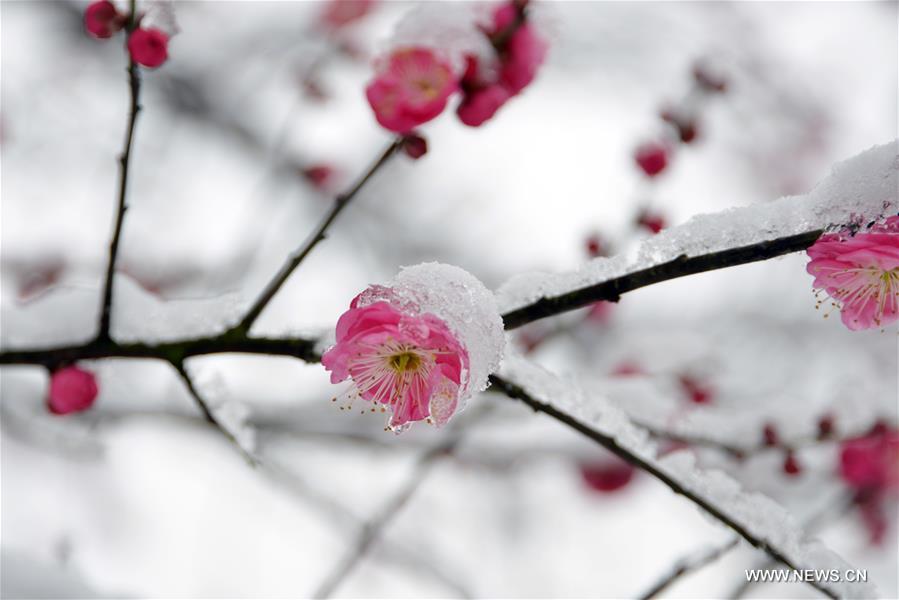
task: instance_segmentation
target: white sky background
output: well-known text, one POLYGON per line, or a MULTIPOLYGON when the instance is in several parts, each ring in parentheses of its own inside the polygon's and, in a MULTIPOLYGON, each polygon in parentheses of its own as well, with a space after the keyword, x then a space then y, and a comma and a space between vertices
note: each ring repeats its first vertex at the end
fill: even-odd
MULTIPOLYGON (((255 331, 276 334, 331 326, 360 288, 390 278, 399 266, 434 259, 463 266, 493 288, 520 271, 570 269, 584 259, 584 236, 593 231, 624 241, 636 200, 647 197, 676 224, 694 215, 808 190, 834 162, 897 136, 896 3, 555 3, 541 5, 539 19, 553 39, 549 59, 535 82, 482 129, 462 127, 450 111, 424 128, 431 150, 421 161, 394 160, 354 202, 261 318, 255 331), (645 186, 631 161, 632 147, 658 130, 657 108, 685 93, 693 60, 718 57, 730 72, 731 90, 707 103, 699 143, 683 149, 654 186, 645 186)), ((308 596, 353 540, 353 524, 322 509, 287 480, 251 471, 216 432, 202 425, 176 379, 163 365, 113 361, 97 364, 102 394, 92 412, 63 420, 43 414, 44 375, 38 370, 3 368, 2 531, 4 590, 32 594, 50 581, 49 595, 69 596, 81 588, 109 596, 308 596)), ((332 101, 321 105, 299 97, 298 72, 330 47, 311 30, 320 5, 309 2, 178 2, 179 35, 172 40, 169 63, 145 77, 120 265, 147 283, 162 286, 162 299, 119 277, 114 334, 147 339, 217 331, 240 311, 314 224, 329 199, 294 177, 273 175, 271 158, 333 163, 349 182, 390 139, 376 124, 361 92, 371 73, 368 61, 330 60, 321 75, 332 101), (207 93, 212 112, 256 134, 245 144, 220 126, 173 109, 172 78, 186 79, 207 93)), ((497 406, 464 442, 459 458, 446 458, 385 535, 391 546, 433 562, 477 596, 633 596, 649 586, 678 556, 726 536, 688 503, 644 476, 615 496, 599 497, 582 488, 575 461, 600 454, 577 436, 493 394, 471 403, 497 406), (513 456, 545 448, 498 470, 492 458, 513 456)), ((787 432, 806 433, 825 410, 837 414, 839 426, 863 428, 876 414, 896 418, 896 331, 851 333, 816 311, 803 256, 799 255, 675 281, 627 295, 608 326, 585 328, 542 347, 535 358, 556 370, 601 377, 623 358, 638 358, 651 369, 649 406, 623 405, 657 415, 683 414, 669 376, 686 370, 707 375, 718 391, 716 404, 689 417, 750 439, 769 418, 787 432)), ((81 33, 76 4, 4 1, 2 5, 2 340, 5 346, 82 340, 92 335, 117 183, 116 164, 126 118, 127 94, 121 38, 101 44, 81 33), (59 285, 26 304, 16 299, 24 275, 54 261, 65 265, 59 285)), ((381 417, 354 419, 334 409, 324 370, 281 358, 218 357, 191 364, 210 394, 248 406, 267 456, 310 486, 365 518, 399 487, 417 455, 439 435, 425 427, 398 438, 382 433, 381 417), (376 447, 311 431, 359 431, 384 442, 376 447)), ((823 447, 800 454, 807 471, 798 481, 783 478, 776 454, 735 465, 711 454, 702 456, 805 516, 840 490, 833 478, 834 448, 823 447)), ((377 546, 337 593, 350 596, 442 596, 459 593, 377 546)), ((886 598, 897 594, 895 514, 884 548, 870 549, 858 521, 850 516, 823 533, 830 545, 858 567, 867 567, 886 598)), ((729 592, 759 557, 744 548, 673 589, 671 594, 715 596, 729 592)), ((368 54, 387 46, 393 25, 412 5, 390 2, 349 35, 368 54)), ((809 587, 756 588, 758 595, 812 597, 809 587)))

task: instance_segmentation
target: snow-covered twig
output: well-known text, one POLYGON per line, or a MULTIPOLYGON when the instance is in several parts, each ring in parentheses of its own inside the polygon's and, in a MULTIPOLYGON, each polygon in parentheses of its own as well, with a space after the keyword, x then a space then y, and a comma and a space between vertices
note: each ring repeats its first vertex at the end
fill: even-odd
POLYGON ((680 277, 765 260, 806 249, 818 239, 824 231, 819 229, 797 235, 765 241, 754 244, 696 256, 681 255, 667 262, 633 272, 557 295, 544 296, 530 304, 503 314, 503 319, 506 329, 514 329, 541 319, 587 306, 598 301, 617 302, 623 294, 644 287, 680 277))
MULTIPOLYGON (((506 394, 547 415, 591 439, 626 461, 645 471, 663 483, 674 492, 687 498, 712 517, 776 561, 796 570, 810 563, 846 566, 843 560, 818 544, 806 540, 802 531, 784 509, 765 496, 744 493, 737 482, 720 472, 706 473, 695 468, 689 454, 681 452, 657 461, 655 448, 646 438, 646 432, 633 425, 625 414, 601 398, 587 397, 583 389, 564 380, 519 357, 508 357, 500 374, 492 376, 491 382, 506 394)), ((808 583, 829 597, 836 598, 848 595, 872 595, 872 591, 859 584, 850 589, 820 582, 808 583)))
POLYGON ((834 166, 832 173, 805 196, 787 197, 774 202, 729 210, 714 214, 697 216, 682 225, 668 229, 645 241, 634 259, 625 255, 594 259, 576 271, 556 274, 534 273, 515 277, 501 287, 498 294, 506 329, 514 329, 533 321, 583 307, 598 301, 617 301, 622 294, 653 284, 689 275, 763 260, 806 249, 829 227, 859 225, 897 211, 897 172, 899 168, 898 142, 894 141, 871 149, 834 166))

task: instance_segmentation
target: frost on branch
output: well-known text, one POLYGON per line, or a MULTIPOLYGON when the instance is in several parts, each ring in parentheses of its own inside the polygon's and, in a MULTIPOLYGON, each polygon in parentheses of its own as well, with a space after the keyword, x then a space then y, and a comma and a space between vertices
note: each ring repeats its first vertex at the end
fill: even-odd
MULTIPOLYGON (((761 494, 743 491, 739 483, 722 471, 699 469, 690 451, 679 451, 658 460, 656 446, 645 431, 632 424, 627 415, 586 383, 562 378, 519 356, 510 355, 504 360, 500 375, 524 389, 532 397, 560 411, 599 433, 614 439, 617 445, 670 478, 682 489, 705 500, 753 537, 780 553, 798 569, 838 570, 844 572, 851 567, 840 557, 823 546, 819 540, 807 539, 792 515, 775 501, 761 494)), ((876 598, 876 589, 868 583, 826 583, 829 589, 840 598, 876 598)))
POLYGON ((831 174, 806 195, 785 197, 770 203, 730 209, 719 213, 695 216, 682 225, 667 229, 642 243, 635 257, 622 255, 591 260, 576 271, 554 274, 534 273, 513 277, 500 288, 497 294, 501 310, 505 312, 525 305, 544 297, 554 296, 599 283, 632 272, 665 263, 683 255, 690 257, 742 247, 795 235, 872 221, 897 211, 897 171, 899 167, 898 142, 894 141, 871 149, 834 166, 831 174))
POLYGON ((471 395, 486 388, 488 376, 498 368, 505 342, 502 323, 494 298, 481 282, 460 268, 436 263, 427 263, 403 269, 388 286, 373 285, 354 298, 348 311, 337 322, 335 345, 322 356, 322 363, 331 373, 332 384, 351 378, 352 384, 342 397, 351 407, 354 400, 360 399, 391 413, 387 427, 400 433, 413 422, 423 420, 441 426, 460 410, 471 395))

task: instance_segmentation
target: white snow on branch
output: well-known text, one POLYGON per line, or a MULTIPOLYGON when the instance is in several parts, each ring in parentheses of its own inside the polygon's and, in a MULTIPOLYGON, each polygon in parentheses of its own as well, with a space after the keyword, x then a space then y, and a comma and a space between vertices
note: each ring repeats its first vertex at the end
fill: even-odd
POLYGON ((497 293, 500 309, 504 312, 524 306, 544 297, 556 296, 650 267, 668 262, 682 255, 693 257, 815 231, 874 220, 897 211, 897 173, 899 166, 899 139, 867 150, 834 166, 830 175, 805 195, 785 197, 773 202, 725 210, 719 213, 695 216, 682 225, 665 230, 642 243, 635 256, 620 255, 593 259, 574 271, 554 274, 532 273, 515 276, 501 286, 497 293))
MULTIPOLYGON (((796 519, 784 508, 773 500, 761 494, 744 491, 739 483, 723 471, 699 469, 690 451, 680 451, 658 459, 656 446, 645 431, 634 425, 625 413, 584 382, 558 376, 519 356, 509 354, 505 359, 500 375, 523 389, 532 397, 561 411, 593 430, 614 439, 619 446, 653 466, 675 481, 682 488, 702 498, 756 538, 782 554, 798 569, 835 570, 844 573, 853 568, 838 555, 824 547, 818 539, 807 539, 796 519)), ((867 583, 827 582, 825 586, 841 598, 877 598, 876 587, 867 583)))

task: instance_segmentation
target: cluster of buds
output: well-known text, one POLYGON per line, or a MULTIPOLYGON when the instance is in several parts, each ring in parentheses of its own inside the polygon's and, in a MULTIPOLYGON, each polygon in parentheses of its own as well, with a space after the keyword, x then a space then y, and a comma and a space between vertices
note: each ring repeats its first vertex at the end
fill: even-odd
POLYGON ((669 164, 674 150, 677 144, 691 144, 696 140, 700 129, 698 114, 703 103, 708 97, 723 93, 727 90, 727 82, 723 75, 711 66, 700 61, 693 66, 692 72, 693 86, 681 102, 663 107, 659 112, 659 117, 667 128, 658 139, 640 144, 635 151, 634 160, 645 176, 649 178, 654 178, 663 172, 669 164))
POLYGON ((801 475, 803 471, 802 465, 796 457, 794 448, 790 445, 783 442, 779 433, 776 427, 773 423, 767 423, 763 425, 762 434, 762 445, 767 448, 778 449, 782 451, 783 455, 782 469, 785 474, 791 477, 795 477, 801 475))
POLYGON ((127 47, 131 60, 135 63, 148 68, 160 67, 168 58, 169 33, 158 27, 144 25, 145 15, 140 13, 128 14, 119 11, 111 0, 98 0, 89 4, 84 13, 84 26, 88 34, 98 39, 109 39, 122 29, 127 33, 127 47))
POLYGON ((482 27, 478 33, 488 40, 492 56, 469 54, 464 55, 464 68, 461 73, 442 49, 421 45, 397 47, 381 61, 375 79, 366 87, 366 96, 380 125, 391 131, 406 134, 443 113, 453 93, 460 92, 463 98, 456 111, 462 123, 471 126, 480 126, 489 119, 511 98, 522 92, 532 81, 545 58, 548 46, 527 18, 527 3, 522 0, 512 0, 500 5, 494 12, 490 26, 482 27))

